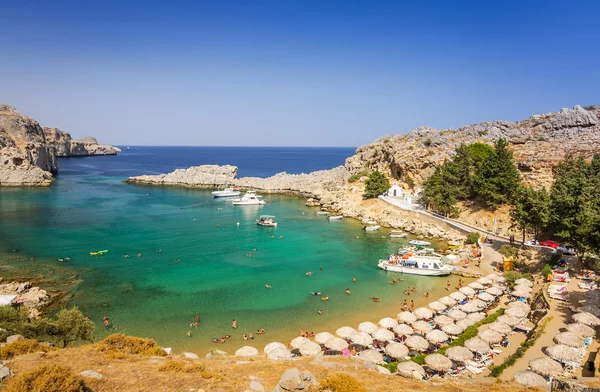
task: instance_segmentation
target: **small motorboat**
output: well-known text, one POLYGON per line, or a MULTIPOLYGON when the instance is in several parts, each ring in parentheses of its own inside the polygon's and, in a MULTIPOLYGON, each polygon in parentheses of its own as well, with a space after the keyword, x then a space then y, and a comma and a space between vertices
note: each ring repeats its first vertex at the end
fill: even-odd
POLYGON ((374 232, 379 230, 381 226, 377 225, 371 225, 369 226, 365 226, 363 227, 363 231, 368 232, 374 232))
POLYGON ((419 240, 412 240, 408 242, 410 243, 409 244, 416 246, 422 246, 420 247, 430 246, 431 244, 430 242, 419 240))
POLYGON ((330 216, 329 215, 328 220, 332 221, 333 220, 342 220, 343 218, 343 216, 330 216))
POLYGON ((242 198, 237 198, 232 200, 232 204, 235 205, 264 205, 266 201, 262 200, 262 196, 256 195, 255 192, 251 191, 247 191, 242 198))
POLYGON ((328 215, 330 214, 326 211, 318 211, 317 210, 316 215, 328 215))
POLYGON ((215 198, 224 197, 230 197, 239 196, 240 192, 237 187, 233 188, 234 187, 228 187, 223 190, 220 190, 211 192, 211 193, 215 198))
POLYGON ((407 238, 407 233, 404 232, 399 230, 393 230, 389 233, 388 237, 391 238, 407 238))
POLYGON ((266 227, 277 227, 277 222, 274 221, 275 216, 267 215, 263 215, 256 219, 257 226, 258 225, 266 227))

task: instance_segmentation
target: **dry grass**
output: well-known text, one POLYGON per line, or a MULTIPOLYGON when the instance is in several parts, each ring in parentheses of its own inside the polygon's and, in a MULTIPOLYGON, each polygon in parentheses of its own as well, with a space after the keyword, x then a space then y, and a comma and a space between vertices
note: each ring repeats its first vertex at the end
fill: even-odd
POLYGON ((206 371, 204 365, 182 360, 170 360, 159 367, 158 370, 163 372, 174 373, 179 373, 200 374, 202 378, 207 379, 215 377, 219 378, 219 376, 212 373, 206 371))
POLYGON ((68 367, 52 364, 40 366, 33 370, 20 373, 10 379, 6 386, 5 392, 83 392, 88 390, 76 374, 68 367))
POLYGON ((107 337, 96 345, 99 350, 106 353, 113 353, 116 358, 120 354, 137 354, 147 356, 166 356, 166 354, 154 340, 124 335, 125 334, 114 334, 107 337))
POLYGON ((19 340, 0 348, 0 359, 4 360, 12 358, 19 355, 32 353, 37 352, 43 352, 45 353, 55 349, 40 343, 35 340, 31 339, 23 339, 19 340))
POLYGON ((338 392, 367 392, 367 390, 362 383, 361 383, 353 377, 345 374, 337 374, 328 378, 321 383, 321 390, 325 391, 338 392))

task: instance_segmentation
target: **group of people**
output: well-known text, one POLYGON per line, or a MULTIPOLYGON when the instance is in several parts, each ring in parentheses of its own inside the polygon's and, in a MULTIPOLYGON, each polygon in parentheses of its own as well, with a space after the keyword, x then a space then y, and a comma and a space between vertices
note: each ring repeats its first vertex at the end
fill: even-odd
POLYGON ((300 336, 308 338, 310 337, 314 337, 315 336, 314 332, 309 332, 304 329, 306 328, 301 328, 300 335, 300 336))

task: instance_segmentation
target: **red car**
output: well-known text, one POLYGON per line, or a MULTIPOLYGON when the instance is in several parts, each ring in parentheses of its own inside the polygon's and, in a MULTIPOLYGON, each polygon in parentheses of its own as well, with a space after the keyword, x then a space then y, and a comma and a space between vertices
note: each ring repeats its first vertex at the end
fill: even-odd
POLYGON ((560 246, 560 244, 556 242, 551 240, 546 240, 548 241, 542 241, 538 243, 542 246, 549 247, 555 249, 560 246))

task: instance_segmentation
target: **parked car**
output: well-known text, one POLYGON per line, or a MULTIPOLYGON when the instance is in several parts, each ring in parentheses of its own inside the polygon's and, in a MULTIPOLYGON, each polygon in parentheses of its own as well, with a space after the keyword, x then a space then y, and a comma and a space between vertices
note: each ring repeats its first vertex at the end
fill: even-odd
POLYGON ((560 244, 554 241, 550 240, 545 240, 547 241, 540 241, 539 244, 541 246, 549 247, 555 249, 559 247, 560 245, 560 244))
POLYGON ((567 244, 565 244, 556 248, 556 251, 561 251, 563 255, 576 255, 575 249, 571 246, 567 244))

